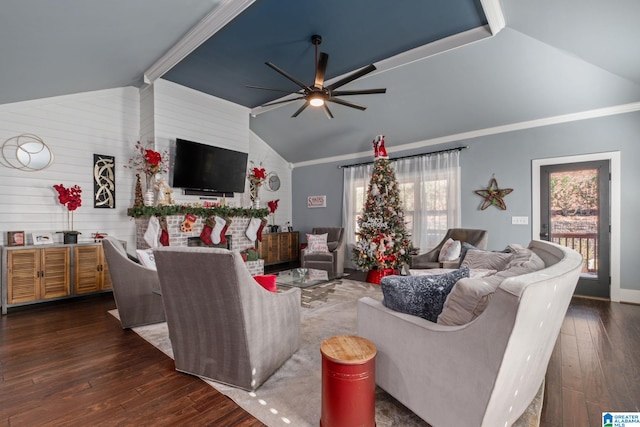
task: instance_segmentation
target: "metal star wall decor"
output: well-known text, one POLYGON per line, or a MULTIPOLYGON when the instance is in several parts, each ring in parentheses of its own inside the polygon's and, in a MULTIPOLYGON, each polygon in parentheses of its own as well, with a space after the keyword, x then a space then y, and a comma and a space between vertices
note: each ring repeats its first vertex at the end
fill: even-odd
POLYGON ((503 197, 511 193, 513 190, 512 188, 500 189, 498 186, 497 180, 493 176, 487 189, 477 190, 474 192, 479 195, 484 198, 484 199, 480 207, 481 210, 484 210, 488 207, 492 205, 497 207, 503 210, 507 209, 506 205, 503 199, 503 197))

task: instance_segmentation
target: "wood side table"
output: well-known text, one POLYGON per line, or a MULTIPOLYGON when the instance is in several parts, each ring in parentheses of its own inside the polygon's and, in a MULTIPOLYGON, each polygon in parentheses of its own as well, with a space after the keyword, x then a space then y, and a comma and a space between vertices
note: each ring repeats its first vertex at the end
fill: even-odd
POLYGON ((333 336, 322 342, 320 349, 322 356, 322 407, 320 427, 349 427, 354 426, 375 427, 375 358, 377 351, 375 345, 370 341, 361 336, 333 336))

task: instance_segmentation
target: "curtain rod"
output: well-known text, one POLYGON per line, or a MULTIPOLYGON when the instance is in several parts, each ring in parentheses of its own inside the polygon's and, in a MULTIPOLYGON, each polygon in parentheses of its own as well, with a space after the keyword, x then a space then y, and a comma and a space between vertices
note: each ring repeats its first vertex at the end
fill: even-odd
MULTIPOLYGON (((402 159, 434 155, 448 152, 457 151, 461 151, 470 148, 468 144, 465 146, 457 147, 449 149, 441 150, 432 152, 417 154, 410 155, 398 157, 388 160, 390 161, 396 161, 402 159)), ((363 162, 354 164, 344 165, 339 165, 338 168, 347 168, 359 166, 363 165, 374 164, 373 160, 368 162, 363 162)))

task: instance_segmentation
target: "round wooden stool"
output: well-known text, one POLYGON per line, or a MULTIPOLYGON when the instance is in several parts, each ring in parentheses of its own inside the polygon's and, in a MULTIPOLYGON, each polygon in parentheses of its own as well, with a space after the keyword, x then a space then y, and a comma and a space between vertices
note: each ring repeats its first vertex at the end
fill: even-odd
POLYGON ((320 427, 347 427, 356 426, 371 427, 375 426, 375 356, 377 351, 375 345, 370 341, 364 338, 356 336, 334 336, 323 341, 320 347, 322 358, 322 407, 320 427))

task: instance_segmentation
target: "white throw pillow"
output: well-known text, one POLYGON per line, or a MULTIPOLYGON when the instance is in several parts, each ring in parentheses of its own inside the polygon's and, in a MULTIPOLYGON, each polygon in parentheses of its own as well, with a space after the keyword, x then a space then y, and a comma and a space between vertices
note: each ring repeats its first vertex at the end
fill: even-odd
POLYGON ((154 254, 152 249, 147 249, 143 250, 138 248, 136 251, 138 259, 142 265, 153 270, 157 270, 155 262, 154 254))
POLYGON ((461 251, 461 241, 454 241, 453 239, 449 238, 443 245, 440 251, 438 261, 441 262, 455 261, 459 258, 461 251))
POLYGON ((328 233, 324 233, 326 234, 314 235, 310 234, 306 234, 308 246, 307 244, 307 251, 310 253, 327 253, 329 252, 327 244, 328 233))

